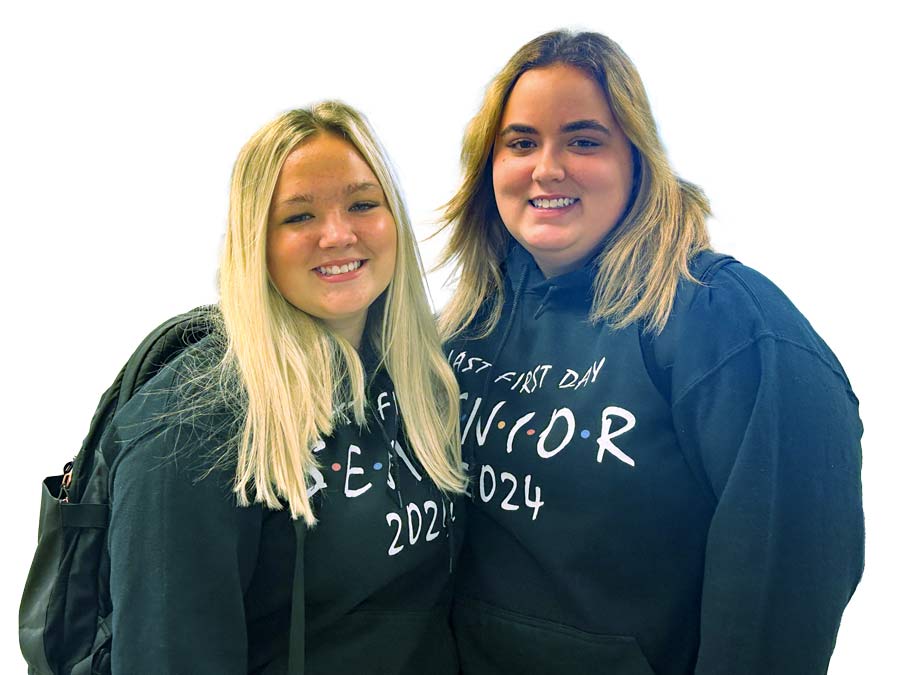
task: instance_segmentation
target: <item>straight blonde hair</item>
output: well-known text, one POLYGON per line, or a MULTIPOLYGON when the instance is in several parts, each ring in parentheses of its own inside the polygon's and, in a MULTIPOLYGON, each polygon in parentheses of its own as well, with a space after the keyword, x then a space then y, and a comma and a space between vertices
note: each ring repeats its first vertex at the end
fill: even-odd
POLYGON ((220 310, 226 339, 220 382, 238 381, 244 418, 238 435, 234 489, 242 506, 255 501, 277 510, 285 500, 293 518, 302 518, 310 527, 317 521, 307 494, 310 471, 316 464, 311 447, 332 433, 336 424, 349 421, 365 425, 365 373, 357 352, 349 342, 328 330, 322 322, 287 303, 270 280, 265 259, 270 204, 281 167, 292 150, 318 134, 333 134, 351 143, 379 180, 398 231, 395 273, 385 293, 370 307, 365 335, 392 379, 407 438, 416 457, 438 488, 448 494, 462 491, 465 481, 461 468, 458 422, 458 391, 455 379, 442 353, 423 282, 423 269, 405 207, 387 157, 363 115, 339 102, 324 102, 311 108, 286 112, 259 130, 240 151, 232 175, 228 224, 219 271, 220 310))
POLYGON ((657 333, 666 325, 680 277, 691 278, 687 263, 698 252, 710 247, 706 222, 711 210, 702 189, 676 176, 666 157, 640 76, 629 58, 614 41, 598 33, 555 31, 537 37, 518 50, 488 86, 482 106, 466 129, 461 150, 462 185, 444 208, 440 230, 449 228, 450 236, 437 266, 451 266, 457 278, 457 288, 440 317, 440 332, 447 340, 471 325, 482 307, 490 308, 487 316, 475 329, 476 336, 487 336, 498 323, 504 295, 501 268, 510 237, 497 210, 492 181, 493 146, 506 102, 519 77, 528 70, 563 63, 579 68, 599 84, 619 125, 631 143, 635 169, 632 203, 603 243, 594 278, 594 296, 590 314, 591 322, 605 321, 617 329, 639 321, 647 330, 657 333))

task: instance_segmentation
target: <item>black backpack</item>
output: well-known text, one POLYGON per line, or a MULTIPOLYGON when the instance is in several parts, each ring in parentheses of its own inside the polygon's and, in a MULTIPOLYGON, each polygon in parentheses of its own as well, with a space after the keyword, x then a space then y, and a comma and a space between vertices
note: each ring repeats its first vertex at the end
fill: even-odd
POLYGON ((128 360, 100 401, 80 450, 74 460, 66 464, 62 475, 48 477, 43 482, 37 546, 19 608, 19 642, 30 675, 106 675, 110 674, 111 627, 109 622, 112 611, 109 590, 109 558, 106 538, 109 519, 108 468, 112 461, 100 447, 101 437, 114 416, 140 388, 187 347, 198 342, 212 332, 211 306, 197 308, 167 320, 147 336, 128 360), (89 503, 81 501, 86 494, 91 495, 89 503))

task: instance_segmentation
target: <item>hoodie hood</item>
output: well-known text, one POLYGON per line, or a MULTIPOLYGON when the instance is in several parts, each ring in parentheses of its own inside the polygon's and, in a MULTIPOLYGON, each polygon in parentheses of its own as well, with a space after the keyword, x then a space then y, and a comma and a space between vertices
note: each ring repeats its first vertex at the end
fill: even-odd
POLYGON ((511 282, 515 300, 516 294, 524 294, 525 305, 533 312, 532 318, 538 319, 548 306, 563 307, 590 307, 593 299, 593 283, 596 267, 595 262, 590 262, 577 269, 562 275, 546 278, 530 253, 515 240, 511 240, 503 266, 506 271, 505 277, 511 282))

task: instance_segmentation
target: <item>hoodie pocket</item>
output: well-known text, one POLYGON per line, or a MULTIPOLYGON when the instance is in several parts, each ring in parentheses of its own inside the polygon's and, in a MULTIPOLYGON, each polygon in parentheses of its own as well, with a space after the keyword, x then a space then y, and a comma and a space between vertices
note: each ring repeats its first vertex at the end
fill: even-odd
POLYGON ((457 599, 453 612, 452 620, 461 662, 461 672, 467 675, 541 674, 552 675, 558 673, 568 675, 597 674, 624 675, 655 675, 634 637, 595 634, 564 625, 505 610, 472 599, 457 599))
POLYGON ((338 673, 378 675, 456 675, 460 669, 449 623, 449 606, 442 606, 432 610, 418 611, 361 609, 347 615, 320 634, 307 634, 306 647, 306 675, 333 675, 338 673))

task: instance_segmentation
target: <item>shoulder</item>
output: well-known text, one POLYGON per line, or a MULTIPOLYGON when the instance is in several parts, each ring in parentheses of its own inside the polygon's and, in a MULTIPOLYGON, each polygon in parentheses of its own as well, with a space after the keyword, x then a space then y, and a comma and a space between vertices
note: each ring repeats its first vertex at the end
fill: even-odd
POLYGON ((231 397, 220 389, 220 378, 216 369, 221 357, 221 340, 212 335, 191 346, 163 367, 122 406, 115 416, 103 439, 104 451, 109 457, 114 472, 122 470, 138 472, 158 469, 164 464, 172 462, 197 475, 205 474, 218 466, 236 432, 239 419, 231 404, 231 397))
MULTIPOLYGON (((811 361, 833 371, 849 389, 844 372, 834 354, 802 313, 779 287, 761 273, 729 257, 700 284, 685 278, 680 282, 669 321, 658 339, 663 348, 663 362, 679 360, 686 369, 699 377, 705 371, 719 367, 744 350, 766 348, 795 353, 799 350, 812 357, 811 361)), ((692 270, 704 266, 702 261, 692 261, 692 270)))
POLYGON ((220 385, 217 370, 222 356, 222 340, 220 336, 213 334, 188 347, 170 361, 160 366, 155 374, 147 381, 120 407, 114 419, 114 426, 142 426, 153 425, 188 406, 196 403, 195 399, 215 396, 220 385))
POLYGON ((761 273, 733 259, 729 258, 707 278, 698 283, 687 279, 681 281, 676 292, 675 304, 666 329, 673 329, 680 334, 686 333, 699 337, 704 335, 737 344, 765 336, 796 342, 812 348, 819 348, 824 344, 805 317, 782 290, 761 273))

